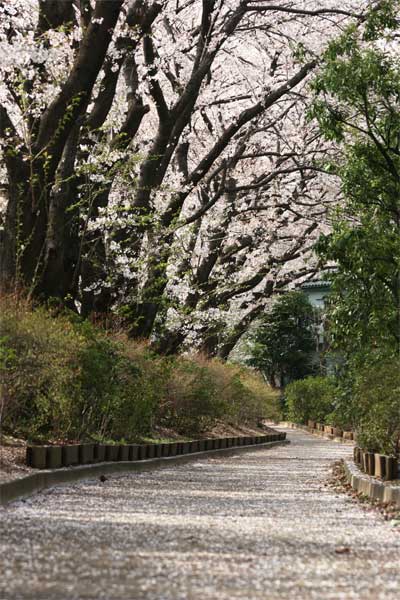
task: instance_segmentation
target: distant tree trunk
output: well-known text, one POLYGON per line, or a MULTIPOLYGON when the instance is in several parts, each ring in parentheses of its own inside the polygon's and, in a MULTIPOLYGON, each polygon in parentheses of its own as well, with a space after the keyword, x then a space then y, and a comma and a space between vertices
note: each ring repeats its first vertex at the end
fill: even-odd
POLYGON ((223 336, 218 349, 218 356, 226 360, 241 338, 248 330, 251 323, 260 316, 260 315, 264 310, 264 304, 259 304, 247 313, 244 316, 233 328, 226 336, 223 336))
POLYGON ((70 295, 75 297, 74 280, 79 254, 79 208, 71 207, 72 201, 77 198, 78 182, 74 173, 80 129, 79 125, 75 125, 67 141, 60 166, 56 176, 55 188, 50 197, 47 230, 46 235, 44 257, 44 268, 39 288, 45 297, 65 298, 70 295))

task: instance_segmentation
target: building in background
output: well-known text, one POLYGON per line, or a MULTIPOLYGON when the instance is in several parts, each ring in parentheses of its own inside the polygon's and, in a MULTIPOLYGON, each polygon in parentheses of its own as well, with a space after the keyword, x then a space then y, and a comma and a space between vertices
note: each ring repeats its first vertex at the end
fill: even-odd
POLYGON ((331 289, 331 285, 329 281, 317 280, 312 281, 308 281, 300 285, 299 288, 307 297, 314 310, 315 351, 314 361, 320 371, 329 375, 334 373, 337 361, 329 351, 326 333, 325 316, 325 310, 326 300, 331 289))
POLYGON ((330 291, 331 285, 329 281, 324 281, 319 280, 315 281, 309 281, 301 284, 300 288, 307 296, 310 302, 314 307, 324 309, 326 297, 328 296, 330 291))

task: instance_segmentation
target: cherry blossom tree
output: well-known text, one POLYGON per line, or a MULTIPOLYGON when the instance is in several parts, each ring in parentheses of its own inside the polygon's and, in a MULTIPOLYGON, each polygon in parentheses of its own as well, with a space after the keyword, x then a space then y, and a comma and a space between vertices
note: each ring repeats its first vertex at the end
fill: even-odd
POLYGON ((2 53, 0 93, 1 184, 6 196, 0 222, 0 283, 3 288, 25 286, 29 293, 43 298, 56 297, 85 316, 121 307, 129 320, 131 336, 155 337, 163 351, 174 351, 197 334, 209 351, 225 355, 241 331, 255 318, 275 290, 313 270, 304 260, 323 219, 326 203, 335 199, 321 172, 321 155, 330 151, 306 123, 308 77, 317 66, 322 47, 349 21, 357 23, 370 3, 343 1, 339 10, 333 0, 307 2, 276 0, 176 0, 10 0, 1 3, 0 49, 2 53), (229 325, 227 338, 211 344, 213 321, 229 325))

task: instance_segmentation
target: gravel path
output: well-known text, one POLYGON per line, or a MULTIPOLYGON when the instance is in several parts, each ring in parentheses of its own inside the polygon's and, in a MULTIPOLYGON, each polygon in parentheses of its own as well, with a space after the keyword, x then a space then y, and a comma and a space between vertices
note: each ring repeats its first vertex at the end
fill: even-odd
POLYGON ((327 599, 398 600, 400 593, 400 534, 376 513, 367 513, 345 495, 339 495, 323 485, 332 460, 349 455, 350 448, 290 429, 291 445, 251 451, 229 457, 201 459, 193 463, 158 471, 114 477, 104 483, 93 481, 53 489, 0 510, 0 599, 7 600, 32 598, 39 600, 128 599, 181 600, 275 599, 286 600, 327 599), (350 552, 339 554, 335 550, 349 546, 350 552))

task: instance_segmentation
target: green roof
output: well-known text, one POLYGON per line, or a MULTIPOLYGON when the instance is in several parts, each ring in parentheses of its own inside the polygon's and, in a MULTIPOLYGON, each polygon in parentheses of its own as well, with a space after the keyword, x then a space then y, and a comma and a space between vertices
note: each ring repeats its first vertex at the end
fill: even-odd
POLYGON ((306 282, 301 285, 301 289, 330 289, 331 285, 332 284, 328 281, 324 281, 320 280, 321 281, 310 281, 306 282))

